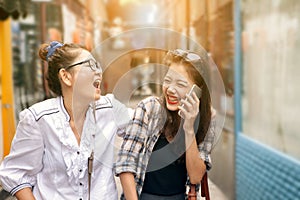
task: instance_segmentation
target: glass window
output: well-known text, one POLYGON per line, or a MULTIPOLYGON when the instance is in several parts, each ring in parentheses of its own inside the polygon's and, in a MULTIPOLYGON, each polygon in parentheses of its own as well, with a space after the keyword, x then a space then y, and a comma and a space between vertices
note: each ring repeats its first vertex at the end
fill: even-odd
POLYGON ((300 1, 294 0, 287 1, 283 0, 275 1, 261 1, 258 10, 256 1, 243 1, 242 11, 243 35, 243 88, 242 101, 243 123, 243 132, 253 138, 258 140, 295 158, 300 159, 300 151, 299 146, 300 136, 298 128, 300 121, 298 115, 300 112, 299 100, 300 96, 300 88, 299 81, 300 69, 299 65, 300 61, 299 53, 300 47, 300 29, 299 25, 300 13, 300 1))

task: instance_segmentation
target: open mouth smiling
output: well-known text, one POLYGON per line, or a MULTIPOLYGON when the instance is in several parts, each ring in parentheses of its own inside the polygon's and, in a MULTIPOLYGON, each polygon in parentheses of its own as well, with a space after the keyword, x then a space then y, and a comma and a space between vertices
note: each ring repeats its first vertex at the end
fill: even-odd
POLYGON ((167 99, 166 97, 168 104, 169 104, 173 105, 178 104, 178 98, 176 96, 168 95, 167 94, 167 99))

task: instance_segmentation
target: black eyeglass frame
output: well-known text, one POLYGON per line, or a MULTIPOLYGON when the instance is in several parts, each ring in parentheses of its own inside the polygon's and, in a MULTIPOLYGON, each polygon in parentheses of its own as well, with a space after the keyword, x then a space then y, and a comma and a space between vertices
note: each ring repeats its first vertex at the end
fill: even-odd
POLYGON ((82 61, 71 65, 64 68, 67 70, 78 65, 84 64, 85 63, 89 63, 89 68, 90 66, 91 70, 95 71, 100 70, 102 73, 102 69, 100 63, 92 59, 89 59, 82 61), (92 62, 93 60, 95 65, 91 64, 91 60, 92 62))

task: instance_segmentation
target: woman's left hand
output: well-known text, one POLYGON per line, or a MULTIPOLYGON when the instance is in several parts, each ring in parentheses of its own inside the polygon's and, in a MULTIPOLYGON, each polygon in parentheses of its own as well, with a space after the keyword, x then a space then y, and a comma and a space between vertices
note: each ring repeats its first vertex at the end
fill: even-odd
POLYGON ((183 128, 186 133, 189 133, 194 134, 194 123, 196 119, 199 112, 199 107, 200 101, 194 92, 193 92, 191 96, 186 95, 186 99, 180 101, 182 102, 181 106, 178 106, 179 110, 178 114, 184 119, 184 121, 183 128))

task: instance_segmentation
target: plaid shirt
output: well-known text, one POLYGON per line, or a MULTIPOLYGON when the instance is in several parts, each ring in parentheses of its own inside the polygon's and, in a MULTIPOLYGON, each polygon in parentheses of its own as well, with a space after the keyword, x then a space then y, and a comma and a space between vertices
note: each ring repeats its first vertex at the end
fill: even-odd
MULTIPOLYGON (((147 168, 149 160, 153 150, 154 146, 158 139, 165 122, 166 116, 164 109, 160 103, 157 97, 150 97, 141 101, 135 110, 132 121, 131 119, 125 133, 123 143, 119 152, 117 160, 115 164, 115 173, 118 177, 118 175, 124 172, 130 172, 134 174, 137 185, 137 191, 140 196, 142 189, 147 168)), ((213 118, 207 135, 202 143, 198 145, 199 152, 199 156, 206 164, 208 171, 211 167, 211 161, 210 154, 215 134, 215 121, 213 118)))

